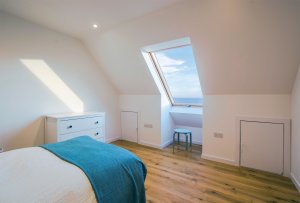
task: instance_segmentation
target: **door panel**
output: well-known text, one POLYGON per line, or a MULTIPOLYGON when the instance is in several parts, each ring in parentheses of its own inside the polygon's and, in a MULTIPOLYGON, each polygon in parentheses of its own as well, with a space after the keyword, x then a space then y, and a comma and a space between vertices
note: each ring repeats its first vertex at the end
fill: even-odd
POLYGON ((138 142, 138 116, 137 112, 127 112, 123 111, 125 112, 121 112, 121 121, 122 135, 122 139, 134 142, 138 142))
POLYGON ((267 171, 279 174, 283 173, 283 152, 284 140, 284 124, 265 123, 261 122, 255 122, 241 121, 241 166, 267 171))

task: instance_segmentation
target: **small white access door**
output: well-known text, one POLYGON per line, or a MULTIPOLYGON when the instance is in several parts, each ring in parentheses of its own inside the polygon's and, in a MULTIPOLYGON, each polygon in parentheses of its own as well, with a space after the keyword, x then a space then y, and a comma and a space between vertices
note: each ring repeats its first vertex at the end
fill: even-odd
POLYGON ((121 122, 122 138, 123 140, 127 140, 133 142, 138 142, 138 113, 136 112, 126 111, 122 111, 121 114, 121 122))
POLYGON ((247 121, 241 121, 241 166, 252 168, 275 173, 278 174, 282 174, 284 169, 284 124, 280 123, 257 122, 247 121))

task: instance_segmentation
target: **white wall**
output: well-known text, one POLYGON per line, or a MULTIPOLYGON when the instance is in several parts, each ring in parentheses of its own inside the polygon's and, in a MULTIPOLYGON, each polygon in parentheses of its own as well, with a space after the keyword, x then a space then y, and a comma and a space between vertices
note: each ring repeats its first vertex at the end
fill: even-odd
MULTIPOLYGON (((120 121, 118 93, 108 80, 80 41, 75 39, 43 27, 0 12, 0 25, 1 29, 0 36, 0 122, 0 147, 4 146, 7 150, 16 148, 33 146, 43 144, 44 140, 44 127, 43 116, 56 113, 71 112, 71 108, 66 104, 66 100, 71 103, 70 98, 64 98, 64 102, 57 96, 20 61, 21 59, 40 60, 53 71, 56 76, 62 80, 65 84, 83 104, 83 111, 105 111, 107 116, 106 127, 107 139, 110 139, 120 135, 120 121)), ((45 67, 34 67, 40 70, 45 67)), ((54 82, 49 85, 58 85, 54 82)), ((52 76, 46 74, 43 76, 52 76)), ((59 96, 68 96, 65 94, 59 96)))
POLYGON ((294 83, 294 86, 292 94, 292 105, 291 109, 292 119, 292 129, 291 156, 291 176, 293 180, 299 191, 300 191, 300 139, 300 89, 300 67, 297 74, 297 77, 294 83))
POLYGON ((173 129, 175 128, 173 120, 170 114, 172 107, 169 100, 166 95, 163 91, 162 88, 159 88, 161 92, 161 143, 160 147, 163 148, 169 145, 172 141, 173 129))
POLYGON ((237 137, 239 134, 237 131, 237 116, 272 118, 290 118, 290 106, 291 99, 290 95, 207 95, 204 99, 203 126, 203 157, 227 163, 235 164, 236 154, 238 152, 237 145, 237 137), (214 132, 224 133, 224 137, 220 139, 213 136, 214 132))
POLYGON ((171 119, 170 111, 172 108, 172 106, 167 96, 165 91, 166 91, 163 86, 152 61, 149 56, 148 52, 153 51, 153 48, 155 48, 155 44, 151 51, 151 47, 146 48, 149 50, 146 50, 145 47, 142 49, 142 53, 145 61, 152 76, 157 88, 160 93, 161 102, 160 105, 160 109, 156 108, 153 108, 152 111, 160 111, 161 115, 159 119, 161 123, 160 125, 161 129, 160 136, 161 140, 160 145, 155 147, 163 148, 167 146, 171 143, 172 139, 172 135, 174 127, 174 123, 172 117, 171 119))
POLYGON ((139 114, 139 124, 138 129, 139 143, 145 145, 151 146, 159 148, 161 143, 161 110, 160 112, 161 106, 161 95, 120 95, 120 110, 126 110, 137 111, 139 114), (148 128, 143 125, 148 124, 152 125, 152 128, 148 128))

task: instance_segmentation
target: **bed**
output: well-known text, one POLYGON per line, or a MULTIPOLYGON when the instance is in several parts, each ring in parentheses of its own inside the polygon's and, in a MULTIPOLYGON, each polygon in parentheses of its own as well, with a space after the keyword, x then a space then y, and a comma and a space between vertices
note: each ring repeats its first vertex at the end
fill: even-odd
POLYGON ((51 203, 60 202, 72 202, 93 203, 99 202, 103 203, 108 202, 145 202, 145 193, 144 182, 147 172, 146 168, 140 159, 130 152, 126 150, 113 145, 102 143, 94 140, 86 136, 76 138, 53 144, 48 144, 37 147, 26 148, 9 151, 4 153, 0 153, 0 202, 6 203, 47 202, 51 203))

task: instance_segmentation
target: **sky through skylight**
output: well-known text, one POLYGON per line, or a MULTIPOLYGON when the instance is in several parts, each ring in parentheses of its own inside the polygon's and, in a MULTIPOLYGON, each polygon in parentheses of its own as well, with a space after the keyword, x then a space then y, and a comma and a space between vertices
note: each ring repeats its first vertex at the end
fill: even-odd
POLYGON ((199 77, 194 59, 192 47, 190 45, 186 46, 175 48, 159 51, 154 53, 164 76, 175 103, 196 104, 202 104, 202 100, 203 96, 199 80, 199 77))

